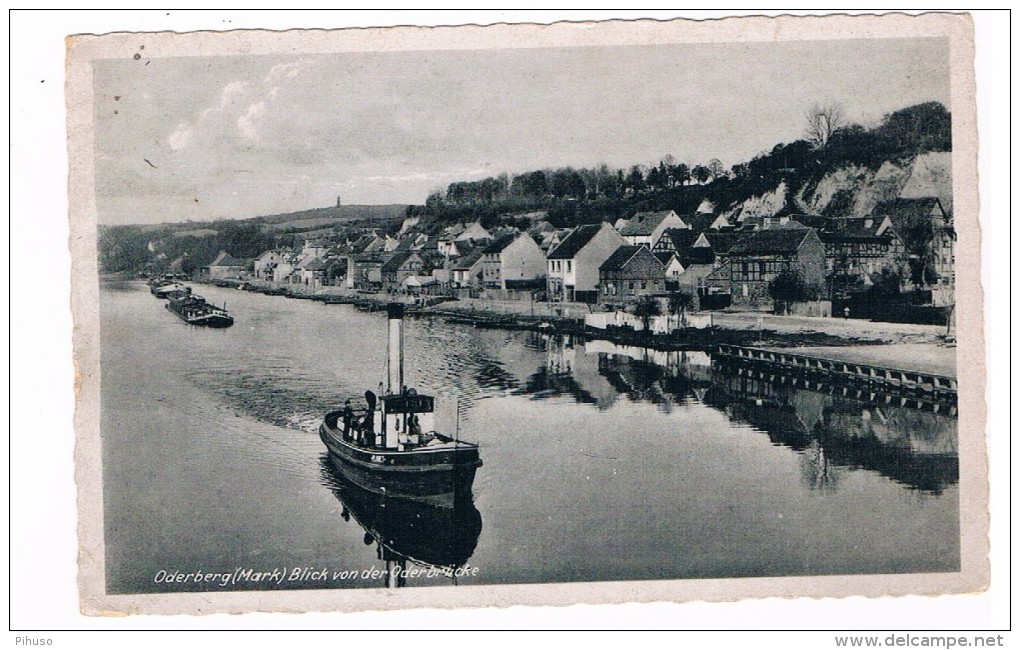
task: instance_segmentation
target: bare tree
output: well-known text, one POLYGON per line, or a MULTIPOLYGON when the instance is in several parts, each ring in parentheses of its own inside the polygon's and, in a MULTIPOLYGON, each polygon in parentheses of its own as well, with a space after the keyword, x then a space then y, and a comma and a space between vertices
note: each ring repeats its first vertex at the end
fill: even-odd
POLYGON ((847 124, 844 107, 838 103, 832 103, 824 105, 815 104, 806 113, 807 124, 805 136, 810 143, 817 149, 824 148, 833 133, 847 124))
POLYGON ((717 158, 713 158, 708 164, 708 168, 712 176, 713 180, 717 179, 724 175, 725 169, 721 161, 717 158))

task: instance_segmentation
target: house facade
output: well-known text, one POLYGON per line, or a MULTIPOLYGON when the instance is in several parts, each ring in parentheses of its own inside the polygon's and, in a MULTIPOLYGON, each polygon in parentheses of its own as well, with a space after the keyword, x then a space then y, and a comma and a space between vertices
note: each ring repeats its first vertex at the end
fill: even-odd
POLYGON ((815 229, 797 225, 788 227, 762 229, 749 233, 732 246, 729 252, 729 280, 734 303, 741 304, 753 304, 769 301, 768 284, 785 270, 792 269, 798 272, 807 286, 822 288, 825 281, 825 248, 815 229))
POLYGON ((546 259, 539 246, 530 235, 518 232, 514 234, 504 235, 485 248, 483 254, 483 278, 486 288, 507 290, 507 281, 534 280, 545 275, 546 259))
POLYGON ((663 266, 665 271, 665 287, 667 291, 673 291, 678 290, 680 277, 685 273, 685 267, 680 261, 674 253, 666 251, 652 252, 663 266))
POLYGON ((660 239, 665 231, 669 229, 688 229, 689 225, 680 218, 675 211, 671 210, 653 212, 641 212, 636 214, 622 226, 619 233, 630 245, 644 245, 650 248, 660 239))
POLYGON ((645 296, 661 294, 666 290, 666 269, 662 262, 644 245, 622 245, 599 267, 599 286, 602 301, 632 300, 645 296))
POLYGON ((715 268, 719 268, 728 258, 729 252, 733 245, 748 233, 727 233, 705 232, 700 234, 692 246, 691 254, 694 264, 710 264, 715 268))
POLYGON ((239 278, 244 270, 246 265, 245 261, 233 257, 225 251, 221 250, 213 261, 206 267, 209 279, 218 279, 239 278))
POLYGON ((652 250, 656 253, 673 253, 684 265, 696 262, 692 257, 694 243, 701 235, 692 229, 676 229, 672 228, 664 231, 661 237, 654 243, 652 250))
POLYGON ((363 291, 379 291, 382 287, 382 267, 386 259, 381 253, 363 253, 352 256, 351 260, 353 267, 353 272, 348 276, 355 289, 363 291))
POLYGON ((455 288, 463 288, 478 289, 483 286, 483 257, 484 249, 477 248, 451 262, 451 285, 455 288))
POLYGON ((940 302, 952 301, 955 283, 955 250, 956 234, 950 214, 937 197, 903 198, 879 203, 873 212, 878 217, 888 217, 903 243, 909 263, 917 269, 929 269, 934 272, 934 277, 925 272, 915 274, 922 285, 937 291, 940 302))
POLYGON ((598 300, 599 268, 620 246, 628 243, 609 223, 599 224, 578 226, 557 245, 547 256, 546 264, 548 297, 550 301, 568 301, 593 302, 598 300))
POLYGON ((385 287, 396 288, 403 286, 404 282, 408 277, 421 275, 424 264, 422 258, 414 251, 398 251, 389 256, 380 268, 382 282, 385 287))
POLYGON ((296 282, 307 286, 321 286, 324 282, 326 263, 318 257, 313 257, 302 261, 295 270, 296 278, 296 282))
POLYGON ((905 246, 888 217, 870 217, 831 219, 828 224, 819 234, 826 250, 826 271, 829 276, 857 277, 865 285, 871 285, 871 275, 885 268, 896 268, 907 263, 907 256, 905 246))
POLYGON ((274 269, 284 258, 284 253, 278 250, 267 250, 260 255, 254 260, 253 267, 253 271, 255 279, 270 280, 274 278, 274 269))

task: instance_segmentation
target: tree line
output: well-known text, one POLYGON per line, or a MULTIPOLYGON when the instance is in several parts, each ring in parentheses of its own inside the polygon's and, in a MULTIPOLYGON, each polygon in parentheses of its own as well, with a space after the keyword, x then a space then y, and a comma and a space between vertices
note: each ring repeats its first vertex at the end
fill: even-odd
POLYGON ((554 225, 565 227, 623 217, 645 209, 674 209, 681 213, 692 211, 705 199, 722 210, 774 189, 781 182, 809 188, 827 173, 850 164, 875 169, 887 161, 903 163, 924 152, 951 150, 951 113, 939 102, 928 102, 891 112, 873 129, 848 121, 840 104, 816 105, 806 111, 804 138, 776 146, 728 169, 716 158, 697 164, 680 161, 670 154, 651 164, 635 164, 625 169, 602 164, 591 168, 567 167, 527 171, 512 176, 506 173, 476 181, 459 181, 430 193, 423 207, 409 208, 409 212, 431 216, 445 223, 478 219, 486 226, 501 214, 539 209, 548 210, 554 225))

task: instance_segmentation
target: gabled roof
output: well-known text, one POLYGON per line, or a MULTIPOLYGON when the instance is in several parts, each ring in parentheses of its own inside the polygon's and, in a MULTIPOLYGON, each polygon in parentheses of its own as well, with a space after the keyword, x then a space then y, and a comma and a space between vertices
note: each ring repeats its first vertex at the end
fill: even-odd
POLYGON ((465 271, 469 270, 480 261, 485 250, 481 248, 475 248, 460 257, 453 263, 452 270, 461 270, 465 271))
POLYGON ((715 254, 719 254, 724 255, 728 253, 734 244, 738 242, 741 238, 745 237, 747 233, 719 233, 708 231, 701 235, 707 242, 715 254))
POLYGON ((801 226, 763 229, 748 234, 733 245, 730 250, 730 255, 758 255, 791 254, 795 253, 805 239, 814 231, 809 228, 801 226))
POLYGON ((308 271, 320 271, 326 269, 326 263, 321 259, 316 257, 304 265, 303 268, 308 271))
POLYGON ((484 249, 484 254, 499 254, 516 240, 519 233, 515 232, 516 233, 503 235, 494 241, 484 249))
POLYGON ((256 259, 260 260, 270 255, 275 255, 282 258, 283 253, 276 249, 268 249, 259 255, 256 259))
POLYGON ((661 251, 657 252, 652 252, 662 265, 668 267, 672 259, 677 259, 675 254, 670 251, 661 251))
POLYGON ((462 233, 466 230, 466 225, 458 223, 448 226, 444 228, 441 234, 441 238, 454 238, 462 233))
POLYGON ((824 239, 828 238, 861 240, 866 239, 888 239, 895 233, 890 228, 881 228, 888 217, 880 216, 867 217, 841 218, 832 220, 825 232, 820 233, 824 239))
POLYGON ((790 214, 789 216, 791 220, 795 221, 807 227, 814 228, 818 230, 826 229, 830 226, 831 218, 822 215, 812 214, 790 214))
POLYGON ((651 212, 639 212, 619 231, 622 236, 646 236, 651 235, 664 219, 671 214, 676 214, 671 210, 651 212))
POLYGON ((371 234, 365 234, 356 239, 350 246, 351 250, 356 253, 361 253, 366 251, 367 247, 375 241, 376 237, 371 234))
POLYGON ((642 249, 648 253, 650 253, 647 247, 639 245, 622 245, 599 267, 600 272, 608 272, 620 270, 637 255, 641 254, 642 249))
POLYGON ((384 272, 398 271, 412 256, 418 257, 414 251, 398 251, 393 253, 383 265, 381 269, 384 272))
POLYGON ((491 233, 477 222, 475 222, 465 227, 455 238, 458 240, 465 239, 485 240, 493 238, 492 237, 491 233))
POLYGON ((541 233, 551 232, 555 231, 555 227, 548 221, 543 219, 532 224, 528 231, 529 233, 533 235, 541 233))
POLYGON ((347 265, 346 259, 336 258, 331 258, 324 261, 324 270, 328 271, 333 269, 340 268, 346 269, 347 265))
POLYGON ((602 228, 602 224, 591 224, 578 226, 550 252, 546 259, 573 259, 581 249, 582 249, 589 243, 602 228))
POLYGON ((684 217, 683 221, 689 225, 691 230, 696 233, 704 232, 712 229, 712 224, 721 217, 712 213, 698 213, 684 217))
POLYGON ((215 266, 231 267, 234 266, 242 266, 246 263, 244 261, 233 257, 226 252, 221 250, 215 259, 209 265, 210 267, 215 266))
POLYGON ((931 223, 931 215, 937 206, 945 216, 948 222, 948 216, 938 198, 931 197, 909 199, 901 198, 879 203, 872 212, 876 217, 888 216, 894 228, 908 249, 912 251, 917 251, 923 248, 925 244, 918 227, 931 223))
POLYGON ((692 246, 698 238, 700 233, 692 229, 670 228, 663 232, 663 237, 668 237, 672 243, 675 250, 681 251, 692 246))

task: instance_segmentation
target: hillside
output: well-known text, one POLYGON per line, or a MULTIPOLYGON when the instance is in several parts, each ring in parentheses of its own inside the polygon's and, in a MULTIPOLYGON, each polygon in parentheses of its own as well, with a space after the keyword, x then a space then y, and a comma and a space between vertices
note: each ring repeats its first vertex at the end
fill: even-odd
POLYGON ((725 170, 717 159, 701 164, 680 162, 668 155, 657 163, 614 170, 605 165, 587 169, 564 168, 539 170, 472 181, 454 182, 446 190, 430 196, 420 212, 439 224, 479 220, 485 226, 507 223, 505 215, 530 210, 547 210, 551 222, 559 228, 629 217, 638 211, 671 209, 685 215, 709 205, 717 212, 739 219, 774 215, 781 211, 812 213, 834 216, 857 216, 867 214, 879 201, 900 197, 938 196, 946 207, 951 206, 951 115, 942 104, 930 102, 898 110, 885 116, 879 125, 869 129, 856 124, 843 124, 821 139, 813 138, 778 144, 771 150, 725 170))
POLYGON ((433 236, 448 224, 478 221, 486 228, 506 225, 524 229, 541 218, 560 228, 632 217, 636 212, 671 209, 682 215, 708 209, 737 221, 792 212, 842 217, 868 215, 879 202, 891 199, 937 196, 948 210, 952 210, 951 117, 945 106, 932 102, 896 110, 871 129, 846 123, 824 137, 779 144, 746 162, 725 169, 717 159, 698 164, 679 162, 670 155, 651 165, 636 164, 625 170, 607 167, 546 169, 455 183, 429 196, 424 205, 355 205, 318 208, 243 220, 100 228, 100 261, 103 272, 136 271, 149 267, 176 267, 188 271, 202 267, 223 250, 238 258, 253 258, 268 248, 293 246, 307 239, 348 240, 371 229, 395 235, 404 217, 420 220, 419 229, 433 236))
POLYGON ((793 198, 801 212, 840 217, 858 217, 868 215, 879 202, 900 198, 914 198, 937 196, 948 211, 952 209, 951 152, 930 152, 920 155, 902 166, 886 160, 878 170, 854 166, 842 167, 826 174, 815 183, 803 186, 793 198))
POLYGON ((253 258, 269 248, 294 246, 307 239, 332 238, 346 231, 373 228, 394 232, 405 217, 407 205, 345 205, 264 216, 241 220, 221 220, 213 222, 193 222, 152 225, 106 226, 99 227, 99 249, 100 267, 104 273, 137 272, 152 267, 162 269, 167 267, 191 273, 212 261, 221 249, 240 259, 253 258))
POLYGON ((258 222, 269 225, 272 230, 285 230, 289 228, 301 230, 347 223, 358 221, 389 220, 402 219, 405 215, 407 206, 402 204, 391 204, 387 205, 346 205, 312 209, 301 211, 257 217, 258 222))

